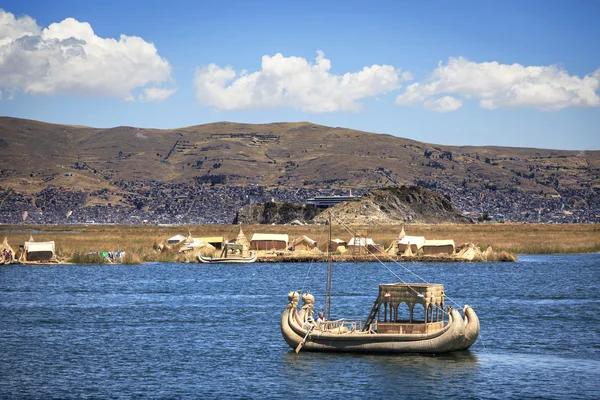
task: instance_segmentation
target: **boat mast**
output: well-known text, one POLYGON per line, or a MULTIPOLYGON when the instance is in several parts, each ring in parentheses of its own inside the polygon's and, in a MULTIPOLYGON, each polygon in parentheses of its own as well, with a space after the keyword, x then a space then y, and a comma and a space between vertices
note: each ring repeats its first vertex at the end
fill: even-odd
POLYGON ((327 248, 328 250, 328 269, 326 283, 326 288, 325 311, 325 316, 327 320, 330 320, 331 302, 332 280, 332 256, 331 247, 332 233, 331 216, 331 212, 328 211, 329 235, 329 239, 327 248))

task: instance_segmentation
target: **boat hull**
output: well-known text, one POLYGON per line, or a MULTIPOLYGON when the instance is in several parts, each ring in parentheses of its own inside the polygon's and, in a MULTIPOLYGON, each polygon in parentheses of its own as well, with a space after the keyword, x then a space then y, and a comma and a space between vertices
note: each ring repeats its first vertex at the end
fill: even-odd
POLYGON ((198 253, 197 258, 200 263, 210 264, 231 263, 252 263, 257 261, 257 257, 255 253, 249 257, 240 257, 218 258, 204 257, 198 253))

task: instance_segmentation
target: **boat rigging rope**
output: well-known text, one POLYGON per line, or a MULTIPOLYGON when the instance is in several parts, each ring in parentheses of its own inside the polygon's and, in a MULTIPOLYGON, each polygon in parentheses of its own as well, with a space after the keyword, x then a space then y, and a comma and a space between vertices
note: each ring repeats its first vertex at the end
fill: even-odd
MULTIPOLYGON (((341 221, 335 216, 331 212, 330 214, 345 230, 356 238, 363 239, 363 243, 365 243, 365 247, 368 252, 375 257, 378 262, 386 268, 389 272, 403 283, 408 285, 407 283, 382 261, 379 258, 379 257, 366 246, 365 239, 355 231, 350 228, 341 221)), ((431 284, 420 276, 401 263, 396 260, 392 258, 388 254, 383 253, 389 257, 389 261, 391 261, 398 265, 419 279, 426 284, 431 284)), ((444 294, 445 298, 459 308, 461 309, 465 306, 462 306, 452 299, 444 294)), ((417 294, 419 293, 413 288, 409 284, 410 289, 417 294)), ((447 310, 443 310, 444 313, 448 314, 447 310)))
MULTIPOLYGON (((310 260, 306 275, 305 276, 300 292, 301 293, 303 292, 306 285, 306 283, 310 274, 313 263, 313 259, 311 257, 310 260)), ((320 233, 317 237, 320 239, 322 236, 325 229, 325 226, 323 226, 320 233)))

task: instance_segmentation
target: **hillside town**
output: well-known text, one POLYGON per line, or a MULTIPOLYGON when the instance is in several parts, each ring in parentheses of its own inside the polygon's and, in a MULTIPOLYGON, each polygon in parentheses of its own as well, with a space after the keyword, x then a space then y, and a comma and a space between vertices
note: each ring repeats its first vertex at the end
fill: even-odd
MULTIPOLYGON (((133 182, 118 181, 113 184, 120 189, 118 193, 103 189, 88 193, 67 190, 50 186, 30 196, 0 187, 0 224, 207 224, 232 224, 239 208, 245 205, 272 202, 283 202, 304 204, 310 199, 318 196, 349 195, 349 190, 300 188, 292 187, 269 189, 259 186, 244 187, 220 185, 215 186, 165 182, 154 180, 142 180, 133 182), (117 198, 117 202, 109 201, 117 198)), ((500 190, 453 186, 437 183, 431 189, 450 198, 454 206, 475 221, 519 222, 524 223, 600 223, 600 190, 596 188, 566 189, 557 189, 553 195, 512 190, 500 190)), ((373 187, 352 189, 351 194, 360 197, 373 187)))

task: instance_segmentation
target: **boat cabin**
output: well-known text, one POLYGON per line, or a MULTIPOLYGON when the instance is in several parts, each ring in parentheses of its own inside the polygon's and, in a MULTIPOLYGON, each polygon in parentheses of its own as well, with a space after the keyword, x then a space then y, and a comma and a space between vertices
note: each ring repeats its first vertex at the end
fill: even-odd
POLYGON ((376 333, 413 334, 428 334, 444 329, 444 286, 440 284, 415 284, 395 283, 393 284, 380 284, 378 297, 369 316, 368 323, 372 326, 376 323, 376 333))

